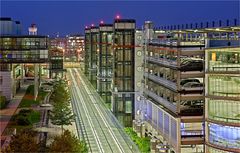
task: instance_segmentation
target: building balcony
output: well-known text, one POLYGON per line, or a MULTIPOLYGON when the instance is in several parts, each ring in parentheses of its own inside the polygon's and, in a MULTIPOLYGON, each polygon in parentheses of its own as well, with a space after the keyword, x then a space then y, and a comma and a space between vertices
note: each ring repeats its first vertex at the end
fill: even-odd
POLYGON ((166 79, 165 79, 161 77, 156 76, 150 73, 144 73, 144 77, 148 78, 153 81, 161 84, 162 85, 163 85, 168 88, 174 91, 177 91, 177 87, 175 83, 166 79))
POLYGON ((162 65, 163 66, 169 67, 170 68, 177 69, 177 61, 169 60, 157 57, 152 57, 146 56, 145 59, 150 62, 162 65))
POLYGON ((158 45, 167 46, 204 46, 204 44, 205 44, 203 40, 194 40, 190 41, 189 39, 189 41, 185 40, 175 40, 171 39, 173 40, 167 39, 169 40, 164 39, 166 40, 156 39, 154 39, 150 41, 150 44, 158 45))
POLYGON ((167 108, 173 112, 177 112, 177 108, 176 105, 169 101, 159 96, 155 93, 147 89, 144 89, 144 93, 148 96, 150 97, 160 104, 167 108))
POLYGON ((203 113, 203 101, 204 97, 203 94, 196 94, 180 95, 181 102, 180 103, 178 108, 177 102, 172 102, 158 95, 152 91, 147 89, 144 89, 144 94, 145 94, 152 99, 158 103, 171 111, 176 114, 178 114, 182 116, 201 116, 203 113))

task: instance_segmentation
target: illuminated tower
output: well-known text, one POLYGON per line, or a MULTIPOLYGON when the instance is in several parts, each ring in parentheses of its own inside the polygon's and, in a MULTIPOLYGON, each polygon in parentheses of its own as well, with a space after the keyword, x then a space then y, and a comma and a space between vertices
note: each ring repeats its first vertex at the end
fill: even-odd
POLYGON ((37 35, 37 29, 36 24, 30 24, 32 25, 28 28, 29 34, 30 35, 37 35))

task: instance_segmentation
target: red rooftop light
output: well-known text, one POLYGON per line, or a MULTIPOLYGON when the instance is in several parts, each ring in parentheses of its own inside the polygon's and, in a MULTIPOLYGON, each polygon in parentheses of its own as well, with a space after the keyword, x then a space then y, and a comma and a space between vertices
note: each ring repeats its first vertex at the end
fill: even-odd
POLYGON ((120 15, 116 15, 116 19, 120 19, 120 15))

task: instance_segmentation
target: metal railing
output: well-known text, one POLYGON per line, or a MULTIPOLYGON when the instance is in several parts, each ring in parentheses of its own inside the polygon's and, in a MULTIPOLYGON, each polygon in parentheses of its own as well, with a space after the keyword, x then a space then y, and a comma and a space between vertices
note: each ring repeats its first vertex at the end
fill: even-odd
POLYGON ((177 108, 176 105, 175 105, 171 102, 159 96, 153 92, 145 88, 144 91, 144 93, 148 95, 148 96, 152 98, 160 104, 164 106, 174 112, 177 112, 177 108))
POLYGON ((177 91, 177 87, 176 84, 171 81, 168 80, 158 76, 152 75, 154 74, 146 73, 145 71, 144 76, 146 77, 163 85, 168 88, 170 88, 175 91, 177 91))

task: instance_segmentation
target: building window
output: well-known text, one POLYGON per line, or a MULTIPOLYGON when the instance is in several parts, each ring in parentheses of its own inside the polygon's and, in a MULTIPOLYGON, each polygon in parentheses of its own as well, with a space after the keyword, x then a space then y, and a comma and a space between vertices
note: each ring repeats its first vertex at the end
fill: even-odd
POLYGON ((126 101, 125 105, 126 104, 125 106, 127 108, 125 109, 125 113, 132 113, 132 102, 130 101, 126 101))
POLYGON ((213 75, 215 76, 211 76, 208 78, 209 82, 209 94, 212 95, 218 96, 231 97, 240 97, 240 77, 238 76, 217 76, 213 75))
POLYGON ((210 123, 209 125, 208 123, 209 133, 209 142, 226 148, 240 148, 239 140, 240 136, 240 127, 236 127, 226 126, 210 123))
POLYGON ((227 49, 227 50, 221 51, 215 50, 213 51, 209 51, 208 54, 209 59, 208 63, 208 67, 209 71, 240 71, 240 54, 239 50, 234 50, 227 49))
POLYGON ((236 102, 237 101, 225 100, 215 100, 209 99, 208 102, 208 110, 209 118, 214 120, 227 122, 234 123, 240 123, 240 103, 236 102))

